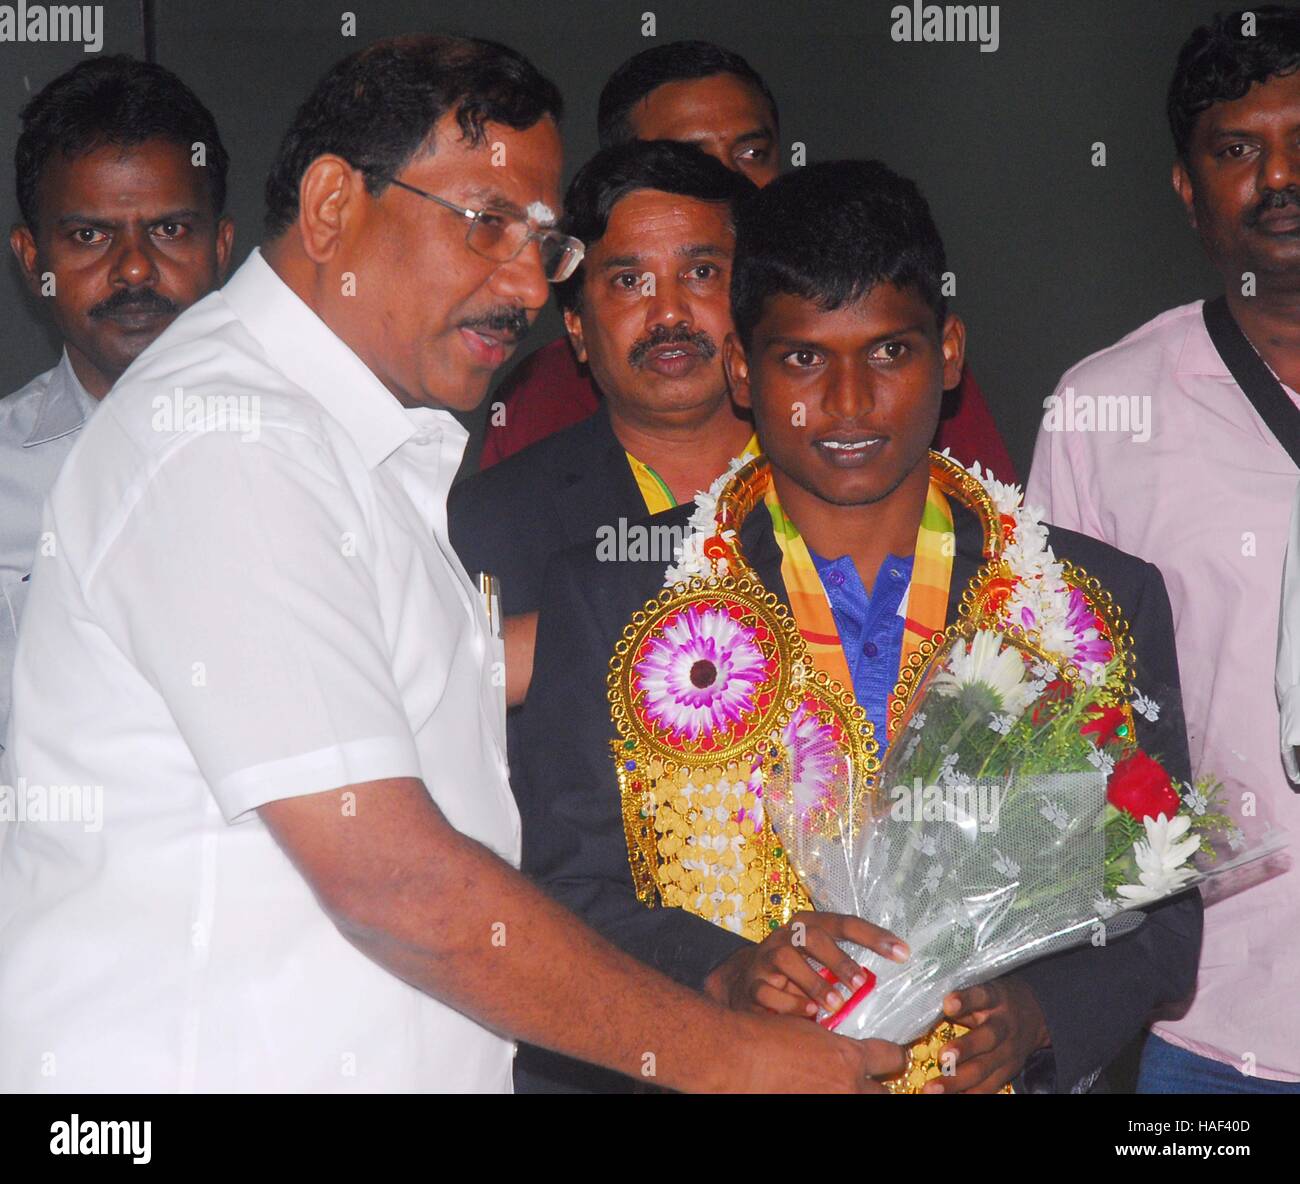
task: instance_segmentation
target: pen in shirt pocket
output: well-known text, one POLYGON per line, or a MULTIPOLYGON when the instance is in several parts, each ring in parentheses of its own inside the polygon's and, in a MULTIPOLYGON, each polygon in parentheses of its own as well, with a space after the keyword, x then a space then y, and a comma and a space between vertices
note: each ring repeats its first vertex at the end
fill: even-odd
POLYGON ((480 593, 483 597, 490 635, 498 639, 503 639, 500 593, 500 580, 488 572, 479 572, 477 579, 480 593))

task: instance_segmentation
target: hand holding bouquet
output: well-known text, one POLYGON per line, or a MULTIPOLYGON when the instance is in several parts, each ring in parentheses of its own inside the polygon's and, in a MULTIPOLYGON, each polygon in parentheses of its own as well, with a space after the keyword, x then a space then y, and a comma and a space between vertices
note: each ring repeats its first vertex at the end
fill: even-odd
POLYGON ((1179 792, 1155 757, 1137 748, 1130 711, 1114 702, 1108 666, 1090 678, 1068 678, 1034 646, 990 628, 974 628, 947 641, 928 666, 886 756, 875 793, 855 798, 846 791, 841 810, 802 800, 798 781, 774 777, 765 790, 765 807, 816 907, 862 917, 902 937, 912 952, 902 965, 859 948, 849 951, 876 978, 869 991, 825 1020, 841 1033, 910 1043, 934 1026, 945 994, 999 976, 1031 960, 1088 941, 1099 945, 1139 925, 1143 914, 1129 910, 1159 901, 1216 873, 1273 851, 1270 842, 1249 848, 1227 812, 1217 782, 1204 780, 1179 792))

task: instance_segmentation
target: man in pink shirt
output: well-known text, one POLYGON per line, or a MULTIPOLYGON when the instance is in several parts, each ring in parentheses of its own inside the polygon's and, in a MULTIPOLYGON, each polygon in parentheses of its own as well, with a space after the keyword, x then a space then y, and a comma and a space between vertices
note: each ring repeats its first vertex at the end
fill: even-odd
MULTIPOLYGON (((678 41, 642 51, 617 69, 603 88, 598 105, 598 131, 601 148, 637 140, 667 139, 691 143, 762 188, 780 173, 779 120, 775 98, 763 80, 742 57, 707 41, 678 41)), ((504 412, 489 418, 479 468, 487 468, 551 434, 588 418, 597 410, 601 396, 585 365, 579 364, 565 336, 523 358, 493 396, 504 412)), ((1017 481, 1015 469, 984 397, 968 366, 964 368, 958 385, 945 393, 933 448, 948 449, 965 464, 977 459, 1004 481, 1017 481)))
MULTIPOLYGON (((1160 566, 1172 601, 1193 774, 1217 774, 1244 815, 1300 836, 1300 796, 1291 791, 1279 754, 1279 710, 1273 686, 1284 556, 1300 451, 1300 151, 1300 9, 1260 10, 1220 17, 1193 33, 1180 53, 1167 108, 1178 153, 1172 182, 1203 245, 1223 279, 1225 299, 1173 308, 1067 372, 1046 407, 1028 486, 1028 497, 1054 524, 1086 532, 1160 566)), ((1296 868, 1207 908, 1197 991, 1185 1015, 1160 1019, 1142 1052, 1141 1092, 1300 1092, 1300 1025, 1294 1012, 1300 975, 1300 868, 1296 868)))

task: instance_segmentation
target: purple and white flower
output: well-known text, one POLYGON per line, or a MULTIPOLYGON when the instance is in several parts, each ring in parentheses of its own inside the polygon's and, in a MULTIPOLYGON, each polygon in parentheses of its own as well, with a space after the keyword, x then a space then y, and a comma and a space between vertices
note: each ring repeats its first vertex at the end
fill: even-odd
POLYGON ((637 690, 643 694, 642 708, 646 717, 675 736, 695 740, 730 728, 755 708, 757 689, 767 677, 769 663, 756 639, 756 629, 740 624, 723 609, 691 604, 663 629, 662 635, 652 638, 634 669, 637 690))
POLYGON ((847 776, 846 762, 832 728, 818 720, 814 713, 801 704, 792 714, 783 732, 783 742, 789 767, 789 786, 793 801, 802 816, 819 807, 835 804, 836 788, 845 784, 847 776))

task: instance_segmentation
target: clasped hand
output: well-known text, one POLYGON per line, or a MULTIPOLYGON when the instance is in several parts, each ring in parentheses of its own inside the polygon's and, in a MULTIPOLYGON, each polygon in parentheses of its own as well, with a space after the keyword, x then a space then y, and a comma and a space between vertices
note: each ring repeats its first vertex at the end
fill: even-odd
MULTIPOLYGON (((899 963, 908 959, 908 945, 890 931, 849 915, 802 911, 760 943, 737 952, 713 971, 704 986, 712 998, 736 1010, 813 1018, 821 1008, 833 1013, 844 1005, 844 995, 819 974, 809 962, 812 957, 854 991, 866 981, 863 970, 846 955, 837 943, 849 941, 899 963)), ((1044 1016, 1029 986, 1013 976, 951 994, 945 1000, 945 1018, 969 1028, 970 1032, 945 1046, 940 1058, 951 1072, 924 1087, 928 1093, 995 1092, 1020 1073, 1030 1053, 1049 1044, 1044 1016)))

